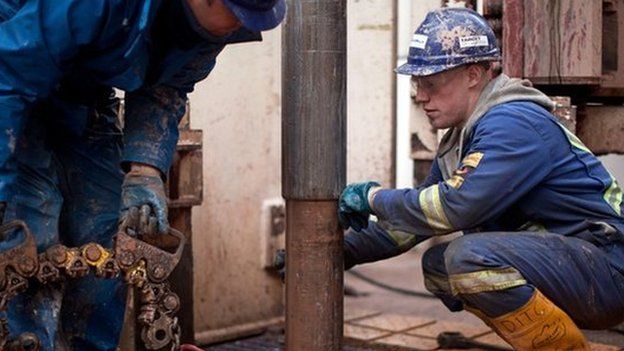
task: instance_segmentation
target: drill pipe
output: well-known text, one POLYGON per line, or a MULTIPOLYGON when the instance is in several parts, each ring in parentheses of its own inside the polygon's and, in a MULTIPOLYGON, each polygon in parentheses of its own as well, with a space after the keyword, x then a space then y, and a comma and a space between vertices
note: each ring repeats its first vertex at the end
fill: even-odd
POLYGON ((336 219, 337 206, 335 201, 286 201, 287 226, 290 230, 286 242, 286 350, 308 351, 329 350, 341 350, 343 327, 343 236, 336 219))
POLYGON ((282 68, 282 193, 286 201, 286 351, 337 351, 342 349, 343 298, 343 235, 338 228, 336 200, 345 184, 346 173, 346 0, 290 0, 283 31, 282 68))

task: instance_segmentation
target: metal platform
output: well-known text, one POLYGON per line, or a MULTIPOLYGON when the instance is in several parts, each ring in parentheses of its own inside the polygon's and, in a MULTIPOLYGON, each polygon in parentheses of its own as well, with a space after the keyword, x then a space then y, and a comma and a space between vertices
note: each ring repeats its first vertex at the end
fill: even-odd
MULTIPOLYGON (((482 350, 501 349, 512 350, 512 348, 483 323, 478 325, 437 320, 420 316, 411 316, 374 312, 362 310, 356 311, 351 310, 345 315, 343 351, 359 351, 390 350, 399 351, 454 350, 450 348, 441 348, 437 340, 439 334, 445 332, 460 332, 468 339, 491 346, 482 348, 476 347, 470 350, 482 350)), ((275 327, 261 335, 205 347, 206 351, 278 351, 285 350, 284 343, 284 335, 282 329, 275 327)), ((594 342, 589 342, 593 351, 623 351, 621 347, 594 342)))
MULTIPOLYGON (((436 299, 408 296, 373 286, 348 273, 345 277, 345 283, 356 295, 345 296, 344 317, 344 351, 370 351, 374 350, 395 351, 439 350, 437 336, 443 332, 460 332, 469 339, 499 347, 512 349, 486 325, 472 314, 465 312, 451 313, 436 299)), ((422 250, 414 250, 396 258, 356 268, 361 272, 372 278, 401 288, 425 291, 420 264, 422 250)), ((251 351, 284 350, 284 335, 281 328, 275 328, 264 334, 249 338, 207 347, 206 350, 227 351, 244 350, 251 351)), ((624 351, 624 336, 620 333, 609 331, 584 331, 594 351, 624 351)))
MULTIPOLYGON (((208 351, 279 351, 284 350, 284 338, 283 334, 271 331, 267 332, 267 333, 257 336, 216 345, 205 348, 208 351)), ((345 351, 369 351, 380 350, 375 348, 352 346, 347 345, 342 349, 345 351)))

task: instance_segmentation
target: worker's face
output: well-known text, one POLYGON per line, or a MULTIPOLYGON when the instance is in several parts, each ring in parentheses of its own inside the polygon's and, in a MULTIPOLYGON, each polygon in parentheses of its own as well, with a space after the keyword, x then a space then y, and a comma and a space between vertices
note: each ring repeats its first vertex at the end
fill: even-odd
POLYGON ((233 14, 221 0, 187 0, 195 16, 202 27, 211 34, 215 36, 226 36, 241 28, 242 24, 238 18, 233 14))
POLYGON ((469 116, 470 99, 469 96, 471 86, 470 78, 468 72, 468 66, 461 66, 450 70, 428 76, 420 77, 412 76, 412 82, 413 86, 416 91, 415 101, 422 106, 433 128, 440 129, 458 126, 462 125, 469 116))

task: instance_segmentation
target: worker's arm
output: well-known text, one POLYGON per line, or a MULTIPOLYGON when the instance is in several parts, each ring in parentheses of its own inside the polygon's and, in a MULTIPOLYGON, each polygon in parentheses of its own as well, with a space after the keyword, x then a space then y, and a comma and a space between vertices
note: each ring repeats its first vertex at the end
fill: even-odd
POLYGON ((345 269, 349 269, 355 265, 360 264, 373 262, 397 256, 407 251, 416 245, 431 237, 394 230, 386 230, 381 223, 371 221, 366 228, 358 232, 352 230, 348 230, 345 235, 344 242, 345 269))
MULTIPOLYGON (((357 264, 373 262, 393 257, 405 252, 424 240, 428 239, 428 236, 417 235, 417 233, 409 233, 397 230, 387 230, 381 223, 370 221, 367 227, 358 232, 354 230, 348 230, 345 234, 344 242, 345 264, 345 269, 348 269, 357 264)), ((428 176, 423 183, 419 185, 416 189, 425 188, 442 180, 442 177, 436 160, 434 160, 428 176)))
POLYGON ((179 70, 174 75, 152 85, 147 85, 134 92, 126 93, 125 102, 124 151, 122 162, 123 169, 128 172, 130 163, 137 163, 150 165, 160 170, 163 175, 167 175, 172 162, 178 138, 178 125, 186 110, 187 94, 193 91, 194 84, 202 80, 209 75, 216 63, 215 56, 220 51, 208 51, 204 54, 200 53, 192 60, 179 70))
POLYGON ((105 0, 32 0, 30 1, 0 1, 0 131, 0 203, 9 200, 11 195, 10 189, 16 175, 16 163, 14 152, 19 141, 28 112, 36 100, 48 95, 56 85, 65 71, 72 66, 73 60, 81 48, 89 43, 97 36, 106 12, 105 0))
POLYGON ((123 167, 126 172, 122 186, 122 202, 120 218, 128 232, 140 235, 166 234, 169 230, 167 199, 164 187, 164 182, 173 158, 178 138, 178 124, 185 112, 186 100, 186 93, 169 86, 158 85, 142 88, 134 92, 126 93, 125 113, 123 167))
POLYGON ((160 85, 142 88, 134 92, 127 92, 125 98, 125 112, 123 165, 124 171, 129 171, 131 163, 136 163, 150 165, 158 169, 163 175, 167 175, 173 158, 178 138, 178 124, 185 112, 187 98, 185 93, 168 86, 160 85))
POLYGON ((549 151, 539 131, 517 110, 511 111, 499 107, 483 117, 475 128, 470 145, 459 167, 451 179, 420 189, 382 189, 375 193, 372 204, 373 211, 388 230, 415 233, 428 236, 445 234, 460 230, 475 228, 484 222, 499 215, 541 182, 550 171, 552 166, 549 151))
POLYGON ((139 235, 148 235, 156 233, 165 234, 169 230, 167 202, 163 181, 168 173, 178 141, 178 125, 186 110, 187 94, 192 91, 195 83, 205 78, 214 67, 216 54, 213 50, 205 55, 198 54, 194 59, 171 77, 152 85, 145 86, 136 91, 127 93, 125 103, 124 149, 122 165, 126 173, 122 187, 122 197, 121 218, 130 230, 134 230, 139 235))
POLYGON ((184 114, 187 100, 187 95, 193 91, 195 84, 205 79, 215 67, 217 56, 228 43, 255 41, 261 40, 261 33, 251 32, 243 28, 225 38, 220 39, 210 35, 196 20, 188 7, 185 11, 181 5, 186 5, 186 1, 163 4, 165 11, 171 11, 172 22, 165 23, 161 39, 165 49, 155 50, 167 53, 162 57, 156 57, 151 64, 150 76, 146 85, 137 90, 126 94, 125 104, 124 152, 121 166, 127 171, 131 162, 151 165, 159 169, 164 175, 168 173, 178 138, 178 125, 184 114), (186 61, 188 55, 193 56, 186 61), (176 12, 184 13, 178 16, 176 12))

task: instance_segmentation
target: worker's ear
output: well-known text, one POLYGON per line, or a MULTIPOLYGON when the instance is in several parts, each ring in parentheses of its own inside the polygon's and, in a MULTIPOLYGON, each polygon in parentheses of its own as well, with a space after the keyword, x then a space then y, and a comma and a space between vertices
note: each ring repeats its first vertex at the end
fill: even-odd
POLYGON ((482 65, 474 64, 469 64, 466 70, 466 74, 468 75, 468 87, 473 88, 481 85, 487 76, 486 71, 482 65))

